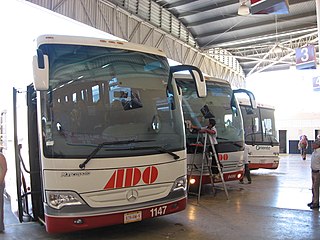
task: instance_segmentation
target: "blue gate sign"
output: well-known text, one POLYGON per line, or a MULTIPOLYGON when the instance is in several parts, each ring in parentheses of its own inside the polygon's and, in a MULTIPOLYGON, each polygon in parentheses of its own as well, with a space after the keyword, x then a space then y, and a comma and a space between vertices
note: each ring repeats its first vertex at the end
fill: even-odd
POLYGON ((316 59, 315 48, 313 45, 309 45, 307 46, 302 48, 298 48, 294 51, 296 51, 296 69, 316 69, 316 59))
POLYGON ((316 91, 320 91, 320 76, 316 77, 313 77, 313 90, 316 91))

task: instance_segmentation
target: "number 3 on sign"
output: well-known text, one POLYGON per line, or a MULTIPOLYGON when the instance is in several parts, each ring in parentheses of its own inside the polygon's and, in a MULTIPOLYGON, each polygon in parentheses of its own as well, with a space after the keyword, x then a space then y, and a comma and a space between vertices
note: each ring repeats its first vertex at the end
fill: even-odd
POLYGON ((304 47, 306 48, 301 48, 301 54, 302 54, 301 58, 300 58, 302 62, 305 62, 309 60, 309 55, 308 48, 304 47))
POLYGON ((150 209, 151 217, 155 217, 163 215, 167 214, 166 213, 167 206, 160 206, 162 207, 158 207, 150 209))

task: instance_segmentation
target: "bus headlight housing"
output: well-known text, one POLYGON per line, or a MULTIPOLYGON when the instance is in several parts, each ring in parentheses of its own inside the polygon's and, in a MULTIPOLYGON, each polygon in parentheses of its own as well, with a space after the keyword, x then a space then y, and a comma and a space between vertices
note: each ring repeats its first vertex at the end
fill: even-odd
POLYGON ((173 185, 172 190, 173 191, 175 191, 181 189, 186 190, 187 186, 187 177, 185 176, 181 177, 180 177, 176 179, 173 185))
POLYGON ((65 206, 76 205, 80 205, 84 204, 83 200, 77 194, 73 192, 61 192, 47 191, 46 194, 47 202, 49 206, 56 209, 60 209, 65 206))

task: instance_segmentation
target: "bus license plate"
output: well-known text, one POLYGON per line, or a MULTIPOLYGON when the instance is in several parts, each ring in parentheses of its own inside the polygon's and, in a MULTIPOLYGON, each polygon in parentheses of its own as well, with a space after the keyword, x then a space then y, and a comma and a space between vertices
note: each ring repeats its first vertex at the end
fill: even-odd
POLYGON ((142 211, 135 211, 137 212, 132 212, 124 214, 124 223, 128 223, 140 221, 142 220, 142 211))

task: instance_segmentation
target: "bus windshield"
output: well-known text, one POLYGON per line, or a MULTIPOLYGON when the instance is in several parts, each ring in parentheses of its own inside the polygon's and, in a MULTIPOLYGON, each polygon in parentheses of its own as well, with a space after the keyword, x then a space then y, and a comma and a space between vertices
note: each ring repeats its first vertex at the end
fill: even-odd
POLYGON ((264 143, 271 144, 277 144, 278 142, 277 136, 277 132, 275 128, 274 109, 264 108, 259 107, 253 110, 250 106, 242 105, 241 104, 241 108, 244 121, 245 133, 245 140, 247 144, 260 144, 264 143))
POLYGON ((181 112, 172 108, 172 100, 179 107, 178 98, 172 97, 172 92, 168 93, 168 79, 170 70, 166 57, 146 53, 106 47, 51 44, 45 44, 40 46, 43 53, 49 56, 49 90, 40 92, 42 132, 44 155, 49 158, 80 158, 87 157, 98 146, 104 143, 103 147, 96 153, 94 157, 109 157, 130 156, 159 153, 159 148, 169 151, 176 151, 184 148, 184 137, 181 112))
MULTIPOLYGON (((234 97, 233 92, 230 86, 222 82, 218 82, 206 81, 207 85, 207 98, 198 98, 195 89, 194 83, 190 81, 185 81, 177 80, 178 84, 181 88, 183 93, 183 112, 185 120, 191 120, 192 124, 199 127, 203 127, 208 124, 208 120, 203 117, 200 110, 204 105, 208 105, 210 112, 215 116, 216 123, 218 146, 223 152, 223 148, 228 147, 229 151, 236 151, 243 147, 243 125, 239 107, 234 97)), ((195 141, 198 136, 187 132, 187 139, 189 143, 195 141)))

